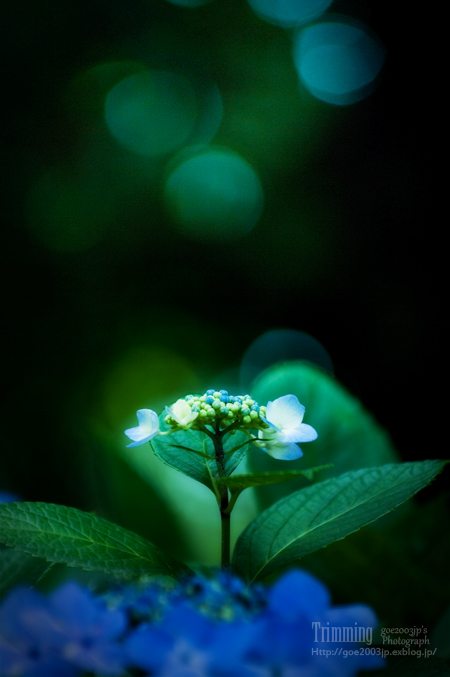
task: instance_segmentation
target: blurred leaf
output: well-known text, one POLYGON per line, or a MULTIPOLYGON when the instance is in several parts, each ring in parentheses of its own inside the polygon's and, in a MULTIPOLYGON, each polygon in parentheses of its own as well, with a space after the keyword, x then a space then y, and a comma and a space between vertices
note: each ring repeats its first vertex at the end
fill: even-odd
POLYGON ((269 484, 285 482, 302 476, 307 478, 308 480, 312 480, 315 473, 331 466, 325 465, 301 470, 293 470, 265 472, 237 475, 218 479, 218 482, 226 486, 231 489, 238 489, 242 490, 249 487, 263 486, 269 484))
MULTIPOLYGON (((394 513, 385 516, 329 547, 316 551, 305 558, 302 564, 332 590, 336 604, 345 604, 357 600, 374 608, 381 622, 386 622, 392 627, 412 627, 418 619, 429 628, 433 628, 450 603, 450 582, 448 576, 448 565, 450 554, 450 532, 441 526, 449 522, 450 513, 444 497, 425 503, 412 499, 403 505, 406 509, 398 520, 386 519, 394 513)), ((435 487, 431 486, 424 490, 420 497, 431 492, 435 487)), ((445 646, 440 643, 435 643, 440 649, 445 646)))
POLYGON ((11 588, 19 584, 28 583, 32 584, 38 581, 51 566, 45 559, 34 557, 14 548, 2 548, 0 551, 0 598, 11 588))
MULTIPOLYGON (((217 466, 214 456, 214 447, 213 442, 207 434, 190 429, 175 432, 167 436, 157 436, 150 441, 155 453, 163 462, 190 477, 204 484, 214 492, 212 479, 218 476, 217 466)), ((225 435, 223 439, 223 446, 225 454, 240 445, 244 444, 240 449, 225 456, 225 468, 228 476, 233 472, 246 454, 249 445, 245 444, 249 439, 246 434, 238 431, 233 435, 225 435)), ((168 430, 169 426, 164 421, 167 412, 163 411, 159 417, 161 431, 168 430)))
MULTIPOLYGON (((351 395, 331 376, 309 364, 298 361, 291 361, 275 365, 260 374, 253 384, 251 391, 252 397, 262 404, 287 394, 295 394, 305 407, 305 422, 313 426, 318 433, 318 439, 302 446, 304 457, 289 463, 290 468, 301 469, 307 459, 308 464, 314 465, 333 464, 335 468, 323 471, 326 478, 362 467, 371 467, 400 461, 387 433, 382 429, 356 398, 351 395)), ((254 452, 248 456, 253 470, 258 471, 278 469, 286 461, 278 461, 263 453, 258 454, 254 452)), ((264 491, 263 500, 265 507, 287 493, 285 488, 275 487, 264 491)))
POLYGON ((141 537, 106 520, 73 508, 51 504, 22 502, 0 505, 0 540, 6 544, 37 557, 42 557, 52 562, 58 562, 90 571, 99 571, 110 574, 129 576, 136 576, 142 574, 162 574, 174 577, 189 570, 186 566, 141 537))
POLYGON ((237 541, 233 559, 236 572, 248 580, 265 577, 283 566, 348 535, 385 514, 405 501, 430 482, 443 468, 448 461, 435 461, 387 465, 377 468, 369 468, 349 472, 336 478, 319 483, 285 497, 263 512, 250 524, 237 541))

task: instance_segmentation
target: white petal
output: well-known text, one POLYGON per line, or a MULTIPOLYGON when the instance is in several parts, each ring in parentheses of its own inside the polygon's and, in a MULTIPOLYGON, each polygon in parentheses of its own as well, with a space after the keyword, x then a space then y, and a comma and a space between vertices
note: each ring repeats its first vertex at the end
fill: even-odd
POLYGON ((268 403, 266 411, 266 416, 268 420, 283 429, 291 429, 296 428, 301 424, 305 410, 305 408, 299 401, 295 395, 286 395, 268 403))
POLYGON ((303 454, 302 450, 295 444, 283 444, 279 442, 275 442, 266 446, 265 450, 268 454, 274 458, 281 460, 293 460, 301 457, 303 454))
MULTIPOLYGON (((132 444, 127 445, 127 449, 129 447, 135 447, 144 444, 149 441, 159 433, 155 432, 137 441, 130 443, 132 444)), ((130 439, 132 439, 130 435, 129 434, 130 439)))
POLYGON ((309 442, 317 439, 318 435, 314 428, 307 424, 301 423, 297 428, 293 429, 283 429, 283 431, 276 436, 278 440, 283 443, 292 443, 309 442))
MULTIPOLYGON (((272 429, 278 432, 281 432, 280 428, 279 428, 273 423, 272 423, 261 415, 260 413, 259 416, 263 422, 270 426, 272 429)), ((271 404, 270 402, 269 404, 271 404)))
POLYGON ((141 426, 137 426, 139 427, 135 427, 125 430, 125 434, 131 439, 134 441, 138 441, 149 435, 149 432, 143 430, 141 426))
POLYGON ((302 423, 299 427, 298 431, 299 433, 298 439, 295 441, 300 442, 308 442, 313 441, 318 438, 318 434, 316 430, 311 426, 307 424, 302 423))
POLYGON ((131 439, 133 440, 133 443, 126 446, 137 446, 145 443, 154 437, 159 434, 159 420, 156 412, 146 409, 137 410, 137 417, 139 422, 139 426, 125 430, 125 434, 131 439))
POLYGON ((147 409, 142 409, 137 411, 137 416, 139 423, 140 427, 144 428, 149 430, 149 432, 159 429, 159 422, 158 415, 154 411, 147 409))

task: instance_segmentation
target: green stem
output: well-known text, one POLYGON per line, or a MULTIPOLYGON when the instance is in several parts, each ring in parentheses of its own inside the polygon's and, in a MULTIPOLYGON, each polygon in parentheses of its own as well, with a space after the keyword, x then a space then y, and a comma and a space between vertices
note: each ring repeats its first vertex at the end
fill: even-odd
POLYGON ((225 511, 228 506, 228 495, 227 498, 225 507, 221 502, 221 564, 222 568, 228 568, 230 565, 230 539, 231 515, 225 511))
MULTIPOLYGON (((228 510, 229 502, 229 495, 228 488, 223 485, 218 486, 220 497, 221 529, 221 564, 223 568, 230 567, 230 514, 228 510)), ((222 440, 222 436, 218 434, 218 430, 216 428, 216 434, 213 438, 215 453, 215 458, 219 477, 226 477, 225 461, 222 440)))

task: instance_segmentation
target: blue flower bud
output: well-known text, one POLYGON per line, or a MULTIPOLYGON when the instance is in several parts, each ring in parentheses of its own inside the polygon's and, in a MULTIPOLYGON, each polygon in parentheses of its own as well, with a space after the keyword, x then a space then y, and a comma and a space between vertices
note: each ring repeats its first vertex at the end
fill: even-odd
POLYGON ((228 395, 228 391, 222 389, 223 390, 218 391, 223 395, 228 395))
POLYGON ((245 405, 241 407, 241 414, 245 416, 249 415, 250 413, 250 409, 246 406, 245 405))
POLYGON ((257 404, 253 404, 250 408, 252 410, 250 411, 259 412, 260 408, 257 404))
POLYGON ((205 400, 206 403, 210 405, 214 402, 214 397, 212 395, 208 395, 205 400))
POLYGON ((221 401, 225 403, 227 403, 231 400, 230 399, 228 395, 229 394, 222 394, 222 396, 220 398, 221 401))
POLYGON ((206 394, 210 396, 213 396, 215 392, 215 390, 214 389, 210 389, 206 391, 206 394))

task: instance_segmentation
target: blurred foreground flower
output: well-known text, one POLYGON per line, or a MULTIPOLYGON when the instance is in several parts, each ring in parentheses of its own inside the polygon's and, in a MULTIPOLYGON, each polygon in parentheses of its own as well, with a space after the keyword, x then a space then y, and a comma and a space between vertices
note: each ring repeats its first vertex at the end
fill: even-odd
POLYGON ((95 675, 119 676, 130 670, 140 669, 147 675, 162 677, 296 677, 355 676, 359 670, 384 666, 375 649, 351 657, 359 639, 369 646, 377 620, 372 610, 365 606, 331 607, 329 593, 321 583, 306 572, 295 570, 282 577, 268 590, 259 585, 248 585, 225 570, 212 577, 195 576, 179 583, 153 582, 118 587, 100 598, 76 583, 66 583, 46 598, 31 590, 16 587, 0 605, 0 661, 2 677, 76 677, 87 671, 95 675))
POLYGON ((293 460, 304 455, 297 443, 314 441, 318 436, 316 430, 309 425, 302 423, 305 408, 294 395, 285 395, 267 404, 266 417, 260 416, 265 423, 270 426, 269 430, 259 431, 259 439, 264 441, 265 451, 274 458, 285 460, 293 460))
POLYGON ((122 646, 116 641, 126 628, 126 615, 120 610, 109 611, 86 589, 75 583, 69 582, 57 589, 46 598, 38 593, 23 587, 16 588, 6 597, 0 607, 0 663, 2 676, 21 675, 28 677, 72 677, 87 669, 99 675, 120 675, 125 667, 126 654, 122 646))

